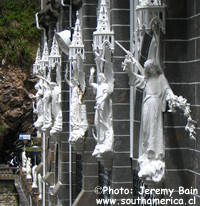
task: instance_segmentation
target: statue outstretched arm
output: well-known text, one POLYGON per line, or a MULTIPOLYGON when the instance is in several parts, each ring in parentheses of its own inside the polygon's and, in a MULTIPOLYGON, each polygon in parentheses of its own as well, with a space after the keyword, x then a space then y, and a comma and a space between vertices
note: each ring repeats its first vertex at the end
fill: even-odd
POLYGON ((127 55, 125 56, 125 60, 128 59, 128 61, 131 61, 129 62, 136 65, 138 69, 142 76, 143 74, 144 76, 144 70, 140 63, 139 62, 133 55, 130 51, 126 50, 118 41, 115 41, 115 42, 122 50, 126 52, 127 55))
POLYGON ((127 55, 123 63, 122 64, 124 72, 125 70, 128 74, 130 79, 130 84, 133 85, 138 88, 143 89, 144 89, 144 88, 146 84, 145 77, 142 75, 138 74, 132 70, 132 66, 133 62, 132 61, 129 57, 128 55, 127 55))

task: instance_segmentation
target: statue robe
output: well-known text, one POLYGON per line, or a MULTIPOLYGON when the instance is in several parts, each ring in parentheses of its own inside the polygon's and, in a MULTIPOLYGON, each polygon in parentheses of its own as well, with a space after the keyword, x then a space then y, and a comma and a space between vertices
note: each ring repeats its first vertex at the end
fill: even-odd
POLYGON ((139 88, 144 90, 143 96, 142 111, 141 122, 140 135, 139 154, 139 158, 142 156, 146 156, 146 158, 154 160, 164 160, 164 148, 163 125, 163 119, 162 114, 166 108, 166 96, 172 92, 166 79, 164 74, 146 79, 142 76, 134 74, 135 78, 134 77, 135 82, 135 86, 139 88))

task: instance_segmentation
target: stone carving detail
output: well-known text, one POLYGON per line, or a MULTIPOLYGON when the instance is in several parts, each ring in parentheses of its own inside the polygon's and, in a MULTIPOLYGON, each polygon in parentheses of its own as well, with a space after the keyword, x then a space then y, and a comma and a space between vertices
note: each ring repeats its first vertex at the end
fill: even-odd
POLYGON ((139 6, 161 6, 162 4, 162 0, 139 0, 139 6))
POLYGON ((196 136, 196 132, 195 130, 196 126, 195 126, 197 122, 192 119, 191 114, 190 105, 187 101, 187 99, 186 99, 181 96, 177 96, 175 95, 173 99, 167 98, 168 100, 169 109, 168 112, 176 112, 177 109, 182 110, 184 114, 184 115, 187 119, 187 123, 185 127, 185 129, 189 134, 190 138, 195 140, 196 139, 195 134, 196 136))
POLYGON ((127 73, 128 73, 132 83, 137 87, 144 90, 144 95, 143 100, 141 121, 140 134, 139 157, 138 162, 140 166, 140 170, 138 176, 150 181, 158 182, 162 180, 164 173, 165 168, 164 157, 164 146, 162 112, 165 112, 166 101, 174 98, 174 95, 162 71, 157 64, 156 65, 153 59, 147 60, 144 65, 144 75, 137 74, 131 70, 131 66, 126 66, 133 61, 127 56, 123 64, 127 73))
MULTIPOLYGON (((135 36, 135 41, 136 39, 135 45, 138 52, 139 53, 141 52, 142 44, 143 46, 143 41, 145 34, 146 33, 148 33, 151 37, 152 35, 152 30, 158 29, 158 32, 163 31, 161 32, 165 33, 166 27, 166 21, 165 14, 166 6, 163 0, 153 0, 155 1, 149 0, 140 0, 139 4, 136 9, 137 19, 137 28, 135 36)), ((158 40, 157 43, 159 43, 158 40)))
POLYGON ((113 151, 112 150, 113 144, 113 135, 112 114, 112 102, 111 95, 113 91, 113 81, 106 78, 105 74, 103 72, 99 72, 97 78, 97 83, 94 83, 93 79, 94 77, 95 69, 91 67, 90 74, 90 84, 94 89, 96 96, 95 117, 95 122, 94 122, 96 130, 96 135, 94 132, 93 135, 97 142, 97 144, 93 153, 93 156, 101 157, 102 154, 113 151))
MULTIPOLYGON (((33 113, 37 114, 37 119, 34 123, 34 125, 40 132, 43 125, 44 118, 43 113, 43 81, 40 79, 39 79, 35 86, 36 92, 37 90, 36 95, 30 94, 29 93, 29 97, 33 100, 33 113)), ((42 77, 41 63, 40 52, 40 48, 38 48, 36 56, 35 63, 33 65, 33 74, 37 76, 37 75, 41 75, 42 77)))
POLYGON ((44 118, 43 111, 43 84, 41 79, 40 79, 35 86, 36 92, 37 90, 36 95, 32 95, 32 98, 36 99, 35 100, 33 107, 33 112, 37 114, 37 119, 35 123, 34 122, 34 126, 39 130, 41 130, 41 129, 43 125, 44 118))
POLYGON ((73 39, 69 47, 69 59, 71 63, 71 79, 69 82, 68 77, 68 70, 67 68, 65 77, 66 81, 71 88, 70 119, 70 124, 71 130, 70 134, 69 141, 71 145, 78 149, 78 148, 83 142, 85 134, 88 128, 88 124, 86 114, 86 105, 82 103, 82 98, 85 92, 85 74, 83 71, 84 49, 84 44, 83 46, 81 27, 80 22, 79 15, 77 12, 77 18, 75 26, 74 34, 73 35, 73 39))
POLYGON ((81 58, 79 55, 78 60, 79 58, 78 62, 74 60, 73 61, 73 71, 71 79, 71 81, 68 80, 67 75, 66 78, 66 82, 68 83, 71 88, 71 95, 70 114, 70 120, 71 132, 70 136, 69 141, 72 145, 83 142, 84 137, 85 133, 87 130, 88 126, 86 114, 86 105, 82 103, 82 98, 85 91, 85 76, 83 72, 79 71, 76 70, 81 69, 82 69, 82 63, 80 63, 81 58), (78 76, 77 74, 78 71, 78 76))
POLYGON ((42 131, 45 131, 50 129, 52 125, 51 105, 51 90, 49 82, 50 82, 50 76, 49 59, 49 53, 47 43, 47 41, 45 41, 44 46, 41 63, 41 68, 43 76, 37 76, 42 80, 43 88, 43 109, 44 119, 43 124, 42 131))
POLYGON ((36 62, 34 66, 34 71, 36 75, 39 79, 35 87, 37 91, 36 96, 32 95, 31 97, 36 99, 36 106, 33 108, 38 117, 37 121, 34 123, 35 127, 39 130, 45 131, 50 130, 51 135, 58 133, 62 131, 62 122, 61 99, 61 76, 60 72, 61 68, 61 57, 59 53, 59 50, 57 42, 54 35, 50 56, 48 51, 47 42, 45 41, 42 57, 39 63, 39 56, 37 52, 36 62), (52 75, 53 71, 56 77, 53 81, 52 79, 52 75), (40 63, 40 67, 35 66, 40 63))
POLYGON ((184 108, 184 115, 188 118, 188 122, 186 128, 188 132, 189 130, 190 137, 194 138, 195 130, 194 132, 195 127, 194 122, 191 118, 190 112, 189 105, 185 99, 181 97, 174 95, 162 71, 159 67, 159 65, 155 64, 154 60, 152 59, 147 60, 144 65, 144 76, 137 74, 131 70, 129 63, 135 63, 127 56, 123 64, 131 80, 132 84, 139 88, 144 90, 144 95, 143 100, 141 122, 140 134, 139 157, 138 161, 140 169, 138 176, 148 181, 159 182, 161 181, 164 175, 165 168, 164 157, 165 156, 164 149, 163 127, 162 112, 164 112, 166 108, 166 103, 169 102, 170 110, 168 111, 172 112, 175 111, 175 107, 184 108))
MULTIPOLYGON (((169 112, 174 112, 178 108, 184 111, 184 114, 187 118, 187 122, 186 129, 189 133, 190 137, 194 139, 195 131, 195 122, 192 120, 190 112, 190 106, 187 102, 187 100, 182 97, 178 97, 173 93, 161 68, 160 57, 160 30, 164 29, 157 16, 154 20, 150 19, 153 23, 146 22, 146 26, 143 26, 143 31, 148 33, 151 29, 152 34, 153 34, 147 58, 144 64, 144 69, 134 56, 117 42, 116 42, 127 54, 123 63, 122 64, 124 70, 128 73, 130 80, 130 85, 139 88, 143 90, 143 96, 140 131, 139 152, 138 164, 139 162, 139 171, 138 176, 143 179, 146 183, 151 182, 157 183, 163 180, 165 172, 165 163, 164 159, 165 155, 165 149, 163 133, 163 123, 162 114, 166 109, 167 102, 169 106, 169 112), (151 28, 147 26, 151 24, 151 28)), ((144 17, 149 11, 141 9, 138 14, 140 19, 141 11, 144 17)), ((140 29, 139 33, 143 39, 143 34, 140 29)), ((135 48, 140 51, 141 48, 135 48)))
POLYGON ((55 37, 54 35, 50 56, 49 55, 50 66, 55 73, 56 73, 56 77, 55 82, 53 82, 51 81, 50 85, 52 97, 52 112, 53 126, 50 132, 51 135, 56 134, 62 131, 62 119, 61 100, 61 56, 59 52, 59 48, 55 37))
POLYGON ((40 72, 40 66, 41 56, 40 45, 37 50, 35 61, 33 65, 33 74, 36 75, 40 72))
POLYGON ((37 184, 38 180, 38 176, 37 178, 38 174, 37 176, 37 170, 36 172, 37 165, 34 165, 32 168, 32 177, 33 181, 32 184, 32 188, 37 188, 38 186, 37 184))
POLYGON ((114 49, 114 33, 110 30, 109 13, 108 4, 105 0, 101 0, 100 9, 98 18, 97 23, 97 29, 93 34, 94 38, 93 43, 93 50, 95 54, 95 58, 97 69, 96 75, 97 77, 97 83, 94 82, 94 77, 95 69, 93 68, 90 69, 90 76, 89 81, 91 88, 92 86, 96 95, 95 118, 94 122, 95 126, 96 134, 93 130, 93 135, 97 142, 97 144, 92 155, 98 158, 102 158, 102 155, 106 155, 108 152, 112 152, 113 145, 114 139, 112 119, 112 101, 111 94, 113 93, 114 85, 113 69, 112 68, 111 55, 114 49))

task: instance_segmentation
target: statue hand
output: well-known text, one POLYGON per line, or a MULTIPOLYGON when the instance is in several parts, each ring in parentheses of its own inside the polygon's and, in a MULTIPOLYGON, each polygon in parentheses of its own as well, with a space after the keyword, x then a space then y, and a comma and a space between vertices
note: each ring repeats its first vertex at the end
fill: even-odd
POLYGON ((136 63, 134 62, 133 61, 129 56, 130 55, 126 55, 125 58, 124 62, 122 62, 123 71, 125 71, 129 68, 130 68, 131 63, 136 63))
POLYGON ((90 70, 90 75, 93 75, 95 72, 95 68, 93 66, 90 70))

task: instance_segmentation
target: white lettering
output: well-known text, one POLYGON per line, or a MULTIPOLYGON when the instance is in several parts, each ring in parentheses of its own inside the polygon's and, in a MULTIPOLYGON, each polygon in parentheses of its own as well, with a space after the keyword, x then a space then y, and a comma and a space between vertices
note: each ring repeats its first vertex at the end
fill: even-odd
POLYGON ((184 187, 180 186, 179 187, 179 195, 184 194, 184 187))
POLYGON ((174 189, 168 189, 169 193, 169 197, 171 197, 174 192, 174 189))
POLYGON ((194 197, 190 199, 188 201, 189 206, 190 205, 196 205, 196 197, 194 197))
POLYGON ((144 192, 145 190, 145 186, 140 186, 141 191, 137 193, 140 193, 138 194, 142 195, 146 192, 144 192))

